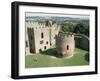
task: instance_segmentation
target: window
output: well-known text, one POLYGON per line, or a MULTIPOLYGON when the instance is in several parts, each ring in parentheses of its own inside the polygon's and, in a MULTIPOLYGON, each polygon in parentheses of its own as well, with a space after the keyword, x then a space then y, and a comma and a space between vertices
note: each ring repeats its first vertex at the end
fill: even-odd
POLYGON ((39 52, 42 52, 42 49, 39 49, 39 52))
POLYGON ((46 46, 44 46, 44 49, 46 49, 46 46))
POLYGON ((41 36, 41 38, 44 38, 44 35, 42 31, 41 36))
POLYGON ((48 41, 45 43, 48 44, 48 41))
POLYGON ((43 40, 42 41, 41 39, 40 44, 43 44, 43 40))
POLYGON ((50 42, 50 47, 52 45, 50 42))
POLYGON ((69 50, 69 45, 67 45, 67 50, 69 50))

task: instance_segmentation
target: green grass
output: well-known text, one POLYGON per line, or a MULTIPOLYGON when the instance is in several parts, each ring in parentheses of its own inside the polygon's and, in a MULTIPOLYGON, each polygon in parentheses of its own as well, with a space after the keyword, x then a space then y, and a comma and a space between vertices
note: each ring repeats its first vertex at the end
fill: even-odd
POLYGON ((41 53, 37 54, 31 53, 33 54, 25 56, 25 67, 27 68, 42 67, 49 67, 64 66, 76 66, 89 65, 89 52, 88 51, 77 48, 76 47, 74 56, 70 58, 65 57, 59 58, 61 57, 56 57, 56 51, 55 53, 54 49, 50 49, 41 53))

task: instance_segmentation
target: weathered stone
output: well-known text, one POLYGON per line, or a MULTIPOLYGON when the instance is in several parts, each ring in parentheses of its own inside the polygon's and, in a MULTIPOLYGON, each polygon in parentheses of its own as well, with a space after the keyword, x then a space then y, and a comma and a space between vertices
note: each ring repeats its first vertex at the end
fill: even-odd
MULTIPOLYGON (((39 53, 40 52, 48 49, 54 47, 54 46, 56 42, 55 40, 56 34, 57 36, 60 29, 60 25, 57 25, 55 22, 53 25, 51 20, 46 23, 48 24, 42 23, 40 23, 31 21, 31 24, 30 22, 26 22, 26 34, 25 32, 26 36, 26 41, 28 42, 28 46, 25 48, 30 50, 30 52, 39 53)), ((27 54, 29 51, 25 50, 27 54)))
POLYGON ((74 54, 75 44, 74 35, 67 33, 59 33, 57 37, 56 38, 56 47, 58 54, 61 54, 63 56, 72 56, 74 54))

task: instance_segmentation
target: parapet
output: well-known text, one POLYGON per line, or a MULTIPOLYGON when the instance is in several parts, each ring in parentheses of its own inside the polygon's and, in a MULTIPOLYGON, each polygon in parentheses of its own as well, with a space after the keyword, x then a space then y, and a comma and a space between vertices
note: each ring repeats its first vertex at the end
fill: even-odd
POLYGON ((74 38, 74 34, 73 33, 65 32, 59 32, 57 36, 57 38, 61 38, 59 39, 64 38, 74 38))

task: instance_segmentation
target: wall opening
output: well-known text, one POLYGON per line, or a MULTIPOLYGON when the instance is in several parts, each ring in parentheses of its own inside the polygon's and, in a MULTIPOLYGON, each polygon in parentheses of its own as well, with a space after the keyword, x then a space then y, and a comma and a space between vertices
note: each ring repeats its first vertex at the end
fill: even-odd
POLYGON ((42 41, 41 39, 40 44, 43 44, 43 40, 42 41))
POLYGON ((47 49, 46 45, 45 47, 44 45, 44 49, 47 49))
POLYGON ((48 41, 45 43, 48 44, 48 41))
POLYGON ((50 47, 52 45, 50 42, 50 47))
POLYGON ((67 50, 69 50, 69 45, 67 45, 67 50))
POLYGON ((44 35, 42 31, 41 36, 41 38, 44 38, 44 35))
POLYGON ((39 49, 39 52, 42 52, 42 49, 39 49))

